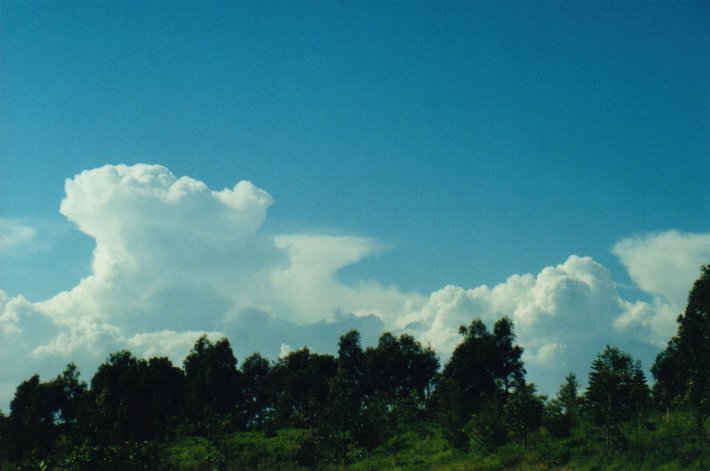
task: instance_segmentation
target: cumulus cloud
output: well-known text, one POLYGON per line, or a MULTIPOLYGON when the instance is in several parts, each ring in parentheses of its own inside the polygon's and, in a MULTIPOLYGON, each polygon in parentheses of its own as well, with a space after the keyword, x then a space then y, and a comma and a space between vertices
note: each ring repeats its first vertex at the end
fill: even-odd
POLYGON ((272 358, 289 350, 289 345, 308 345, 313 351, 335 351, 338 336, 355 327, 361 332, 364 344, 372 344, 383 330, 412 333, 446 358, 459 342, 458 328, 479 317, 489 325, 505 314, 513 319, 531 379, 552 392, 570 369, 582 376, 596 353, 607 343, 623 346, 633 336, 637 349, 670 332, 665 323, 680 306, 701 262, 708 260, 708 235, 669 233, 626 239, 613 248, 639 288, 651 296, 651 302, 624 299, 620 294, 609 270, 589 257, 571 256, 563 263, 543 268, 536 274, 515 274, 497 285, 469 288, 448 285, 430 294, 409 292, 371 280, 348 284, 338 280, 338 270, 387 249, 371 238, 343 235, 301 234, 266 235, 261 228, 273 199, 267 192, 244 180, 233 187, 217 191, 190 177, 176 177, 165 167, 141 164, 132 166, 112 165, 86 171, 66 181, 60 212, 95 241, 91 272, 71 289, 36 303, 0 292, 0 358, 9 366, 0 371, 0 403, 7 403, 16 384, 35 372, 55 376, 68 361, 76 361, 88 375, 111 351, 126 348, 143 357, 166 355, 179 364, 199 336, 206 332, 213 340, 226 335, 240 358, 256 350, 272 358), (9 363, 8 358, 26 359, 9 363))
POLYGON ((710 234, 684 233, 677 231, 633 236, 620 241, 613 247, 613 251, 619 258, 635 284, 652 298, 650 302, 643 301, 627 302, 625 314, 615 320, 615 326, 619 329, 648 339, 661 346, 675 330, 677 316, 684 310, 690 288, 699 275, 701 265, 710 263, 710 234))
POLYGON ((636 285, 644 291, 678 308, 684 307, 690 287, 699 275, 701 265, 710 263, 710 234, 683 233, 678 231, 668 231, 654 234, 639 235, 621 240, 613 248, 613 253, 618 256, 636 285))
POLYGON ((608 270, 589 257, 570 256, 564 263, 544 269, 537 274, 513 275, 504 282, 492 287, 484 286, 468 289, 455 286, 448 286, 431 294, 427 302, 411 311, 404 316, 410 321, 408 329, 430 342, 439 353, 450 353, 460 341, 458 326, 468 324, 474 318, 481 318, 490 326, 502 316, 509 316, 514 323, 519 343, 525 347, 526 366, 533 380, 545 390, 553 390, 569 370, 583 371, 605 343, 624 343, 610 327, 616 317, 624 314, 626 307, 608 270))

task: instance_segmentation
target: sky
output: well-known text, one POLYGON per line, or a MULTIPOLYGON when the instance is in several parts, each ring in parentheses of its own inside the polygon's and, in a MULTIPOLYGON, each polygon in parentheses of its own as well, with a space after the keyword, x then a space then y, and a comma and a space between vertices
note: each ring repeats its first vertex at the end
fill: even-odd
POLYGON ((480 317, 490 326, 504 314, 513 319, 529 376, 546 393, 554 393, 570 370, 584 382, 591 360, 609 343, 626 349, 648 368, 671 334, 701 265, 710 262, 710 10, 707 2, 192 2, 0 1, 0 409, 6 411, 18 383, 36 373, 49 380, 74 360, 87 380, 110 352, 126 348, 141 356, 167 355, 179 365, 200 333, 228 337, 240 361, 255 350, 272 359, 301 346, 333 354, 340 335, 356 327, 370 346, 384 330, 411 334, 447 359, 459 340, 458 327, 480 317))

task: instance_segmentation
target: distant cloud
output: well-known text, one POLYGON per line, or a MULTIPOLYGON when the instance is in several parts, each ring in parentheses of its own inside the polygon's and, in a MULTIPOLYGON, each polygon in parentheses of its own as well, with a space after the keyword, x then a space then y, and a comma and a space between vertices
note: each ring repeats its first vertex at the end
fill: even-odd
POLYGON ((459 341, 458 326, 468 324, 474 318, 481 318, 490 325, 504 314, 513 320, 520 344, 525 347, 526 366, 533 380, 544 388, 554 388, 569 370, 585 369, 605 343, 617 343, 622 341, 611 326, 615 318, 624 314, 626 307, 617 290, 609 271, 589 257, 570 256, 565 263, 544 269, 538 274, 513 275, 504 282, 493 287, 483 286, 468 290, 452 285, 433 293, 425 304, 406 315, 415 327, 411 330, 428 341, 441 353, 451 352, 459 341))
MULTIPOLYGON (((570 256, 564 263, 544 268, 537 274, 517 274, 496 285, 471 288, 448 286, 429 294, 406 292, 371 279, 349 284, 338 280, 338 270, 386 249, 376 241, 365 237, 312 234, 265 235, 261 228, 273 199, 267 192, 244 180, 222 191, 211 191, 204 183, 187 177, 177 178, 165 167, 143 164, 132 166, 118 165, 89 170, 67 180, 60 212, 95 241, 91 273, 72 288, 36 304, 0 291, 0 360, 6 365, 0 373, 0 404, 6 404, 16 384, 35 372, 56 375, 68 361, 76 361, 88 375, 111 351, 126 348, 141 356, 167 355, 179 364, 199 336, 206 332, 214 339, 226 335, 241 358, 255 350, 273 359, 294 346, 308 345, 313 351, 336 350, 338 336, 355 327, 362 333, 364 344, 373 343, 382 331, 409 332, 436 349, 445 359, 459 342, 458 328, 479 316, 489 325, 505 314, 513 319, 531 378, 545 390, 554 389, 570 370, 583 374, 596 353, 607 343, 620 344, 633 340, 637 348, 652 350, 671 333, 666 323, 681 306, 701 263, 709 261, 710 235, 671 232, 623 240, 613 248, 639 288, 654 298, 650 303, 622 298, 610 271, 589 257, 570 256)), ((6 248, 35 236, 20 225, 3 220, 0 228, 11 228, 6 248)))
POLYGON ((0 255, 11 253, 13 249, 32 244, 35 239, 37 234, 35 229, 15 220, 0 218, 0 255))
POLYGON ((710 263, 710 234, 685 233, 677 231, 669 231, 659 233, 639 235, 621 240, 613 248, 613 253, 619 257, 632 279, 640 289, 667 302, 680 309, 685 306, 690 286, 699 277, 701 265, 710 263))
POLYGON ((670 334, 675 331, 676 318, 685 308, 688 293, 694 281, 699 277, 701 265, 710 263, 710 234, 683 233, 678 231, 669 231, 659 233, 639 235, 622 240, 613 247, 613 253, 617 255, 637 286, 652 297, 652 301, 630 303, 624 316, 620 317, 615 324, 618 328, 628 331, 636 331, 660 345, 666 342, 670 334))

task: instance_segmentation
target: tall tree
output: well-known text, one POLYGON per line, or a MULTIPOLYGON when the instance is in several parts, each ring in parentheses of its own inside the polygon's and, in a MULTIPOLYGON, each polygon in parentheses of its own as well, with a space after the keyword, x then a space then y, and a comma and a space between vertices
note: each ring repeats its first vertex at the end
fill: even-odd
POLYGON ((60 392, 60 404, 59 417, 62 424, 67 427, 72 427, 76 425, 79 419, 82 405, 88 390, 87 383, 81 380, 79 371, 75 363, 69 363, 63 372, 54 381, 60 392))
POLYGON ((273 369, 274 386, 277 397, 276 415, 279 424, 300 427, 312 427, 322 416, 329 399, 329 383, 336 373, 337 363, 334 356, 311 353, 309 349, 305 347, 297 351, 292 352, 277 362, 273 369))
POLYGON ((705 421, 710 417, 710 265, 706 265, 701 268, 701 276, 695 282, 689 294, 687 307, 684 314, 678 318, 678 351, 686 377, 686 384, 689 402, 695 416, 696 430, 700 441, 703 441, 703 430, 705 421))
POLYGON ((166 358, 154 358, 147 360, 135 358, 129 351, 121 351, 110 355, 107 362, 100 365, 91 382, 91 409, 88 426, 93 438, 101 442, 112 443, 126 441, 140 441, 165 438, 180 418, 184 405, 184 385, 183 373, 166 358))
POLYGON ((517 386, 507 399, 504 408, 505 421, 509 431, 514 437, 522 442, 525 450, 527 451, 528 445, 528 438, 531 433, 539 428, 542 422, 544 410, 544 399, 540 396, 536 394, 536 389, 533 383, 517 386))
POLYGON ((241 401, 240 375, 237 366, 237 360, 227 339, 223 338, 213 343, 204 334, 196 342, 193 348, 184 361, 187 408, 188 415, 200 426, 209 427, 234 427, 237 419, 237 406, 241 401))
POLYGON ((545 417, 546 427, 551 433, 557 436, 562 437, 568 436, 572 428, 578 423, 579 417, 580 399, 578 391, 579 384, 574 373, 570 372, 566 377, 555 398, 548 402, 545 417))
POLYGON ((7 426, 7 437, 9 454, 13 458, 23 458, 28 456, 33 452, 37 452, 41 456, 46 456, 51 450, 58 435, 57 418, 61 405, 60 391, 54 382, 42 383, 38 375, 35 375, 23 382, 17 387, 15 396, 10 405, 10 414, 7 426))
POLYGON ((525 371, 522 360, 523 349, 515 343, 515 336, 512 321, 505 316, 495 323, 493 335, 488 331, 484 323, 479 319, 473 320, 469 327, 461 326, 459 331, 464 338, 454 351, 442 374, 444 389, 455 395, 454 402, 460 405, 462 417, 467 417, 478 409, 488 400, 500 397, 503 401, 510 387, 524 384, 525 371))
POLYGON ((474 414, 478 414, 475 427, 483 440, 491 444, 499 444, 503 438, 504 432, 499 422, 504 404, 510 388, 524 385, 525 371, 522 360, 523 349, 516 344, 513 323, 505 316, 494 324, 493 333, 489 332, 485 324, 479 319, 473 320, 469 326, 461 326, 459 332, 463 338, 443 370, 432 404, 448 435, 447 437, 456 447, 467 448, 469 438, 463 428, 471 419, 474 414))
POLYGON ((662 407, 669 413, 674 400, 683 396, 687 388, 687 369, 679 349, 679 338, 675 335, 668 343, 666 349, 658 354, 651 368, 651 372, 655 380, 653 387, 653 397, 658 406, 662 407))
POLYGON ((241 379, 243 400, 242 403, 242 409, 244 416, 244 422, 248 428, 260 428, 269 420, 273 412, 274 402, 274 394, 271 373, 271 366, 268 360, 257 353, 253 353, 244 360, 241 367, 241 379))
POLYGON ((498 387, 507 394, 511 387, 523 386, 525 371, 522 360, 523 349, 514 343, 516 338, 512 321, 507 317, 503 317, 494 324, 493 336, 495 344, 496 354, 497 358, 495 372, 496 381, 498 382, 498 387))
POLYGON ((630 419, 638 418, 648 405, 650 395, 640 363, 628 354, 615 347, 606 346, 605 350, 599 354, 592 364, 589 376, 589 384, 585 394, 585 408, 591 420, 602 428, 605 444, 609 445, 613 436, 620 433, 622 424, 630 419))

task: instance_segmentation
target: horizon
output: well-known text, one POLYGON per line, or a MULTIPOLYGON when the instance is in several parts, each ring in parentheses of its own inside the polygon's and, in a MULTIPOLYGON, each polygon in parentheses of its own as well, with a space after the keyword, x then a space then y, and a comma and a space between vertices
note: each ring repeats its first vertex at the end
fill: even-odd
POLYGON ((710 97, 706 85, 710 77, 710 12, 699 3, 661 4, 476 3, 334 5, 312 2, 295 5, 158 3, 29 2, 7 1, 0 5, 0 153, 2 157, 0 197, 0 407, 5 412, 17 385, 37 372, 46 380, 74 360, 87 380, 109 353, 125 348, 140 356, 167 355, 178 365, 202 332, 228 338, 240 362, 255 350, 270 359, 305 346, 322 353, 335 353, 339 336, 357 327, 367 347, 384 331, 410 334, 446 359, 458 342, 458 327, 480 317, 488 326, 506 314, 513 320, 530 380, 552 395, 570 370, 584 383, 592 359, 610 343, 641 359, 646 372, 671 335, 702 264, 710 264, 710 97))

